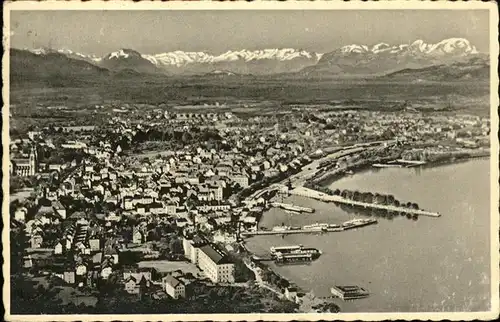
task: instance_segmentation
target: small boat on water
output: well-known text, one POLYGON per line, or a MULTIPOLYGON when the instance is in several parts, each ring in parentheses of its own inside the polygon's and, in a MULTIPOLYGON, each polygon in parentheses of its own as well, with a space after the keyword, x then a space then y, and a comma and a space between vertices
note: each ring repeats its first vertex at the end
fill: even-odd
POLYGON ((372 224, 377 223, 377 221, 376 219, 368 218, 365 218, 361 219, 354 219, 343 223, 342 226, 344 229, 355 228, 364 226, 372 224))
POLYGON ((287 231, 291 229, 291 227, 287 226, 276 226, 272 228, 272 231, 277 231, 275 232, 283 231, 287 231))
POLYGON ((310 257, 314 260, 322 254, 321 250, 315 248, 309 247, 305 247, 302 245, 293 245, 291 246, 277 246, 279 247, 274 246, 270 248, 271 256, 285 260, 290 259, 288 258, 310 257))
POLYGON ((297 245, 285 246, 274 246, 270 248, 271 253, 284 252, 290 252, 294 250, 299 250, 303 248, 303 245, 301 244, 297 245))
POLYGON ((373 167, 380 168, 387 168, 391 167, 400 168, 403 166, 400 164, 384 164, 376 163, 372 165, 373 167))
POLYGON ((331 288, 331 294, 345 301, 365 298, 369 296, 369 292, 365 289, 361 287, 353 285, 349 285, 345 286, 335 286, 331 288))
POLYGON ((313 261, 316 258, 311 254, 284 254, 278 253, 274 258, 275 263, 278 265, 302 264, 307 264, 313 261))
POLYGON ((303 226, 303 229, 306 230, 319 230, 317 231, 323 230, 327 230, 325 229, 329 228, 329 224, 325 223, 314 223, 316 224, 307 225, 303 226))

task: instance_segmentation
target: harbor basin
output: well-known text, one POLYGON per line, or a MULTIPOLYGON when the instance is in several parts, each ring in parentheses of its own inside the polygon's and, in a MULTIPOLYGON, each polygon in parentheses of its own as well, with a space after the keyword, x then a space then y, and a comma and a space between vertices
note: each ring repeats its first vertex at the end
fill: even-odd
MULTIPOLYGON (((305 235, 301 234, 282 236, 257 236, 247 239, 247 248, 257 254, 266 254, 271 246, 301 245, 320 249, 323 254, 315 261, 302 265, 278 266, 270 262, 272 268, 304 289, 313 291, 316 296, 331 296, 330 289, 335 285, 358 285, 366 289, 371 294, 368 298, 345 302, 339 299, 334 300, 340 307, 342 312, 403 312, 484 311, 489 309, 491 298, 490 289, 490 213, 489 158, 432 167, 371 169, 326 184, 332 189, 347 189, 392 194, 396 199, 418 203, 421 208, 438 212, 443 215, 439 218, 419 217, 417 221, 400 215, 390 219, 377 216, 378 224, 343 232, 305 235)), ((279 225, 302 226, 317 222, 339 224, 352 218, 365 218, 370 214, 350 213, 331 203, 326 203, 298 196, 292 196, 278 199, 282 202, 315 209, 315 213, 291 214, 279 209, 273 208, 264 214, 259 225, 269 228, 279 225)))

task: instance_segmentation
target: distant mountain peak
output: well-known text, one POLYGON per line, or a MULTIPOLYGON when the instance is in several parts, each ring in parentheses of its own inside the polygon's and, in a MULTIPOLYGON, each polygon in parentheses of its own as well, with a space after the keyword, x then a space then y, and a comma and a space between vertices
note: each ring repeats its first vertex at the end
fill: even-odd
POLYGON ((323 55, 316 65, 304 69, 302 73, 310 76, 347 75, 378 75, 407 68, 419 68, 448 63, 464 58, 476 56, 480 53, 467 39, 457 37, 445 39, 436 43, 426 43, 422 38, 406 44, 393 45, 383 42, 374 45, 354 44, 344 46, 323 55))
POLYGON ((350 44, 352 45, 347 45, 340 48, 339 51, 346 54, 351 53, 365 53, 369 51, 368 47, 366 45, 350 44))
POLYGON ((106 56, 106 59, 118 59, 123 58, 125 59, 133 57, 142 57, 142 55, 137 51, 136 50, 123 48, 117 51, 111 53, 106 56))
POLYGON ((217 71, 234 73, 240 75, 264 75, 300 72, 304 73, 343 74, 371 74, 385 73, 407 68, 417 68, 439 64, 452 60, 479 54, 476 48, 467 39, 456 37, 442 40, 436 43, 426 43, 423 39, 418 39, 412 42, 394 45, 386 42, 381 42, 374 44, 352 44, 343 46, 325 54, 308 51, 301 48, 280 47, 276 48, 229 50, 219 55, 201 51, 185 51, 177 50, 154 54, 142 54, 133 49, 123 48, 108 54, 101 58, 96 56, 79 53, 66 48, 58 50, 44 48, 32 49, 31 52, 37 55, 45 55, 51 53, 58 53, 74 59, 83 60, 112 71, 127 69, 148 73, 203 75, 217 71))
POLYGON ((430 44, 421 39, 418 39, 411 43, 407 44, 392 45, 382 42, 372 46, 355 44, 347 45, 340 48, 335 51, 345 54, 349 54, 353 53, 358 54, 375 54, 387 52, 394 54, 416 53, 430 55, 474 54, 478 53, 477 49, 466 38, 448 38, 434 44, 430 44))

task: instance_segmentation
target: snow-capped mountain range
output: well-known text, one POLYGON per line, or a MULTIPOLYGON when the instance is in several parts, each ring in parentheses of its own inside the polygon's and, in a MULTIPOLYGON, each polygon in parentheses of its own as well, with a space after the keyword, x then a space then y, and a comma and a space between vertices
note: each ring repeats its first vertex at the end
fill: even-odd
POLYGON ((366 74, 390 71, 406 68, 415 68, 429 66, 472 55, 479 54, 476 48, 466 38, 449 38, 434 44, 429 44, 420 39, 408 44, 391 45, 386 43, 379 43, 371 46, 354 44, 344 46, 328 53, 321 53, 311 52, 291 48, 229 51, 216 55, 204 52, 195 52, 175 51, 153 54, 142 54, 132 49, 121 49, 102 57, 80 53, 67 49, 52 50, 42 49, 29 50, 36 55, 45 55, 51 52, 56 52, 73 59, 84 60, 97 66, 112 70, 119 70, 130 69, 139 72, 173 74, 199 74, 210 73, 217 70, 222 70, 237 74, 253 74, 257 75, 300 72, 306 74, 339 73, 366 74))
POLYGON ((189 52, 177 51, 164 53, 153 55, 143 55, 143 57, 149 60, 156 65, 174 65, 178 67, 194 63, 212 63, 231 62, 241 60, 246 62, 262 60, 266 59, 280 61, 288 61, 300 58, 305 58, 314 61, 320 60, 322 54, 312 53, 302 50, 298 50, 291 48, 286 48, 282 49, 267 49, 251 51, 250 50, 228 51, 222 54, 216 56, 201 52, 189 52))
MULTIPOLYGON (((219 55, 214 55, 203 52, 191 52, 177 51, 154 54, 142 54, 130 49, 121 49, 102 57, 74 52, 68 49, 60 49, 55 51, 73 59, 84 60, 102 67, 115 69, 134 68, 129 62, 134 59, 138 64, 141 59, 141 64, 143 68, 138 71, 143 71, 144 66, 151 65, 147 68, 149 73, 153 65, 158 71, 170 74, 181 74, 186 73, 190 74, 207 73, 216 70, 226 70, 241 74, 267 74, 299 71, 304 67, 314 65, 321 58, 321 54, 288 48, 278 49, 248 50, 228 51, 219 55)), ((41 49, 29 50, 36 55, 44 55, 55 50, 41 49)))
POLYGON ((464 54, 477 54, 478 52, 475 46, 472 45, 467 39, 461 38, 450 38, 441 41, 435 44, 428 44, 419 39, 410 44, 390 45, 386 43, 379 43, 371 47, 371 48, 365 45, 358 45, 354 44, 341 47, 338 51, 342 53, 356 53, 363 54, 370 53, 374 54, 385 53, 397 54, 406 53, 414 53, 434 56, 464 54))
POLYGON ((319 77, 333 75, 341 76, 348 75, 379 75, 393 72, 404 69, 414 69, 427 67, 437 65, 447 64, 477 56, 481 56, 477 49, 467 39, 461 38, 449 38, 434 44, 430 44, 426 43, 422 40, 417 40, 409 44, 391 45, 385 43, 381 43, 371 46, 354 44, 342 47, 329 53, 325 53, 314 66, 310 66, 303 69, 300 73, 312 77, 319 77))

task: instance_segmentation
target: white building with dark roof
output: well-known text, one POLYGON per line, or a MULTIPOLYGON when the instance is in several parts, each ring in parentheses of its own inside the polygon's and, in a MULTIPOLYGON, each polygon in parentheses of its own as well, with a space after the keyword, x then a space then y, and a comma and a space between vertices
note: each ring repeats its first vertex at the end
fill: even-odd
POLYGON ((185 298, 186 296, 186 292, 184 283, 171 275, 168 275, 162 279, 162 284, 166 293, 170 296, 175 299, 181 298, 185 298))
POLYGON ((234 264, 226 253, 217 246, 212 244, 208 244, 199 248, 198 255, 198 265, 205 273, 214 283, 234 283, 235 280, 234 275, 234 264))

